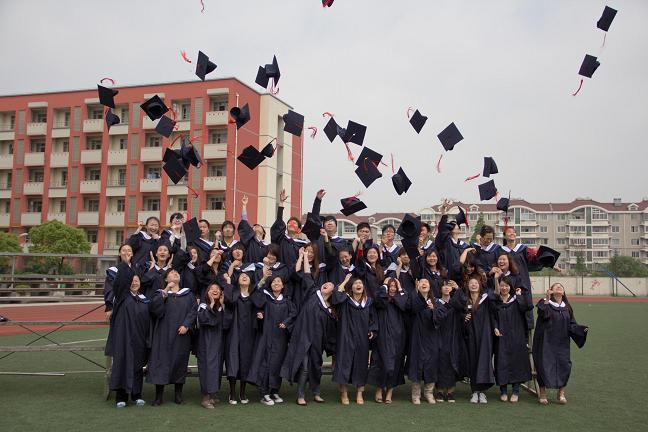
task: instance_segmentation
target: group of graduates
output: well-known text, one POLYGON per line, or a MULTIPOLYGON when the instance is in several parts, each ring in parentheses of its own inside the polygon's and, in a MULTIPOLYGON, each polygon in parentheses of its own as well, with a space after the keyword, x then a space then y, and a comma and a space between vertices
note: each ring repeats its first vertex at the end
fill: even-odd
POLYGON ((461 242, 462 210, 456 220, 448 220, 451 201, 444 200, 436 232, 413 215, 406 215, 397 231, 392 225, 383 226, 380 244, 373 243, 368 222, 357 224, 357 236, 352 242, 338 236, 335 216, 320 216, 320 206, 326 191, 320 190, 303 226, 296 216, 284 223, 283 205, 287 198, 283 191, 268 245, 264 228, 247 220, 247 196, 242 199, 242 216, 237 228, 230 220, 221 225, 222 239, 210 242, 210 223, 205 220, 198 221, 199 235, 190 234, 182 213, 171 215, 169 228, 161 231, 158 219, 150 218, 120 247, 118 266, 108 269, 105 287, 106 312, 111 324, 105 354, 112 357, 111 390, 116 391, 117 407, 126 407, 129 395, 138 406, 145 405, 142 395, 143 380, 155 385, 154 407, 163 403, 165 385, 175 385, 175 403, 183 404, 183 390, 191 351, 196 355, 203 407, 213 410, 224 374, 229 381, 229 404, 248 404, 247 383, 257 386, 262 404, 271 405, 283 402, 279 392, 283 380, 297 384, 297 404, 306 405, 306 387, 310 388, 315 402, 324 403, 320 390, 324 354, 332 357, 332 380, 339 385, 341 404, 349 405, 348 385, 356 388, 355 403, 364 404, 363 392, 367 383, 375 387, 375 402, 391 404, 393 388, 411 381, 411 403, 455 402, 455 383, 467 379, 471 385, 471 403, 487 403, 486 390, 498 384, 502 401, 517 402, 521 384, 532 379, 529 351, 529 335, 535 324, 532 353, 539 386, 539 402, 548 404, 547 388, 558 389, 557 401, 566 404, 565 389, 570 373, 570 337, 580 346, 584 345, 588 327, 578 325, 562 285, 556 282, 536 305, 538 318, 534 321, 529 271, 555 266, 555 256, 517 243, 515 229, 505 228, 503 245, 495 244, 493 227, 483 226, 475 244, 461 242), (397 233, 401 236, 402 247, 393 242, 397 233))

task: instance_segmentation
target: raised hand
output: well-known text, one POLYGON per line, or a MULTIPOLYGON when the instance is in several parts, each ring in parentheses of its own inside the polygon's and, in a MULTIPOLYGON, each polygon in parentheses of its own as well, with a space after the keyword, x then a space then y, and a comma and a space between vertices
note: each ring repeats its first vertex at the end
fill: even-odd
POLYGON ((327 192, 323 189, 319 189, 316 195, 317 199, 322 200, 326 193, 327 192))
POLYGON ((518 295, 522 295, 522 289, 520 288, 516 288, 515 292, 517 296, 518 295))
POLYGON ((285 189, 283 189, 280 194, 280 203, 285 203, 285 202, 289 197, 286 193, 285 189))
POLYGON ((241 201, 243 206, 247 206, 248 202, 248 198, 247 195, 244 194, 241 201))

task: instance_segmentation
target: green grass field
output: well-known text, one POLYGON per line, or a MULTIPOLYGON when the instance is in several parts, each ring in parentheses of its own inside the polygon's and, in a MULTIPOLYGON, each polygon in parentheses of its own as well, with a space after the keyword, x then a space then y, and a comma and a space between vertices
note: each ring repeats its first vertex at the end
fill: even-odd
MULTIPOLYGON (((278 428, 285 430, 414 430, 444 428, 448 430, 497 431, 512 429, 528 431, 541 430, 595 431, 602 430, 648 430, 648 412, 645 396, 645 386, 648 382, 648 335, 647 331, 648 303, 575 303, 577 321, 591 326, 587 344, 581 351, 572 344, 572 375, 567 391, 568 405, 563 406, 553 403, 542 407, 529 393, 523 393, 519 404, 501 403, 495 387, 488 392, 489 405, 473 405, 468 402, 469 390, 465 384, 457 388, 457 403, 413 406, 408 400, 409 385, 399 388, 395 393, 392 406, 373 403, 373 388, 367 388, 365 406, 341 406, 337 401, 336 387, 327 376, 323 380, 323 396, 328 402, 300 407, 294 404, 295 389, 286 384, 282 388, 285 404, 268 407, 258 404, 254 387, 248 392, 252 402, 246 406, 230 406, 222 401, 214 410, 208 411, 199 406, 200 396, 197 378, 189 378, 185 390, 186 404, 179 407, 169 401, 159 408, 130 406, 122 410, 115 409, 114 400, 106 402, 103 397, 104 375, 100 373, 72 373, 62 377, 0 376, 0 431, 141 430, 237 430, 243 429, 262 431, 278 428)), ((70 353, 17 353, 0 361, 0 371, 90 371, 100 369, 70 353)), ((54 337, 57 342, 105 338, 106 329, 58 332, 54 337)), ((32 336, 0 336, 0 345, 25 344, 32 336)), ((152 401, 153 387, 145 384, 144 399, 152 401)), ((86 354, 101 364, 106 360, 98 352, 86 354)), ((226 400, 226 386, 221 392, 221 400, 226 400)), ((167 401, 171 399, 172 391, 171 387, 167 391, 167 401)))

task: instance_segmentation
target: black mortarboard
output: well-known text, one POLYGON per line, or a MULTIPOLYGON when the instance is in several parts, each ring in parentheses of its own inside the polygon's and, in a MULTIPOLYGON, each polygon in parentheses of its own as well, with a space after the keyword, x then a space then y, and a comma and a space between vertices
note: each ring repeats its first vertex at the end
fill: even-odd
POLYGON ((355 165, 358 166, 363 166, 372 162, 376 166, 380 164, 383 156, 375 151, 365 146, 356 160, 355 165))
POLYGON ((201 51, 199 51, 196 66, 196 70, 195 74, 203 81, 205 81, 205 76, 209 73, 213 71, 217 68, 217 65, 209 60, 209 57, 201 51))
POLYGON ((156 126, 155 129, 159 134, 167 138, 171 135, 176 124, 176 122, 172 120, 168 117, 163 115, 156 126))
POLYGON ((187 169, 182 164, 180 159, 173 157, 169 157, 163 167, 164 170, 167 174, 173 183, 176 184, 187 174, 187 169))
POLYGON ((266 145, 261 151, 260 153, 265 157, 270 158, 274 155, 275 149, 271 140, 271 142, 266 145))
POLYGON ((116 90, 99 85, 97 84, 100 103, 103 105, 114 109, 115 107, 114 96, 118 95, 118 90, 116 90))
POLYGON ((309 212, 305 222, 300 231, 305 234, 309 240, 315 242, 320 238, 320 230, 322 227, 322 223, 320 217, 316 216, 309 212))
POLYGON ((331 117, 324 128, 324 132, 330 142, 333 142, 335 138, 338 134, 339 127, 337 123, 334 119, 335 118, 331 117))
POLYGON ((343 131, 343 136, 341 136, 342 140, 346 143, 351 142, 362 146, 366 131, 366 126, 360 124, 349 120, 346 130, 343 131))
POLYGON ((462 140, 463 140, 463 137, 456 126, 454 122, 453 122, 440 133, 438 134, 438 138, 447 152, 453 150, 454 146, 462 140))
POLYGON ((484 161, 483 176, 486 177, 490 177, 491 174, 496 174, 498 173, 498 169, 496 164, 493 158, 491 157, 484 157, 484 161))
POLYGON ((455 221, 458 226, 460 226, 464 224, 468 227, 469 225, 468 218, 466 213, 463 208, 459 207, 458 206, 459 211, 455 218, 455 221))
POLYGON ((510 198, 502 197, 497 202, 496 206, 497 210, 502 210, 500 211, 508 212, 510 202, 510 198))
POLYGON ((199 239, 201 234, 199 226, 197 221, 195 217, 183 223, 183 228, 185 235, 187 243, 193 242, 199 239))
POLYGON ((561 254, 555 250, 543 245, 541 245, 538 249, 536 256, 537 261, 544 267, 549 268, 553 268, 556 264, 561 254))
POLYGON ((143 111, 147 114, 149 118, 153 121, 162 117, 169 109, 158 95, 154 95, 154 96, 146 101, 140 105, 143 111))
POLYGON ((401 167, 396 174, 392 175, 392 182, 395 189, 398 195, 402 195, 402 194, 407 192, 412 183, 405 173, 401 167))
POLYGON ((422 129, 428 118, 427 116, 423 116, 419 111, 418 109, 417 109, 412 116, 409 121, 412 126, 417 133, 419 133, 422 129))
POLYGON ((367 207, 360 199, 355 196, 351 196, 353 197, 344 198, 340 200, 342 206, 341 213, 347 216, 351 215, 357 212, 367 208, 367 207))
POLYGON ((274 84, 276 85, 280 78, 280 72, 276 56, 273 56, 273 60, 272 64, 267 64, 264 66, 259 66, 259 67, 255 81, 257 84, 265 88, 267 88, 270 78, 274 78, 274 84))
POLYGON ((601 17, 597 22, 597 26, 598 28, 607 32, 617 12, 618 11, 608 6, 605 6, 603 13, 601 17))
POLYGON ((588 327, 583 325, 574 324, 569 326, 569 334, 570 338, 574 341, 578 348, 582 348, 586 342, 588 331, 588 327))
POLYGON ((304 124, 304 116, 296 112, 289 110, 287 114, 283 115, 284 127, 284 131, 292 134, 296 136, 301 136, 304 124))
POLYGON ((496 196, 497 191, 494 180, 489 181, 479 185, 478 188, 479 188, 480 200, 485 201, 490 199, 496 196))
POLYGON ((591 78, 593 74, 597 69, 600 66, 600 62, 598 62, 597 57, 586 54, 582 64, 579 71, 579 75, 591 78))
POLYGON ((250 169, 253 170, 264 161, 265 157, 254 147, 250 145, 243 150, 241 154, 237 158, 238 160, 250 169))
POLYGON ((163 156, 163 162, 167 162, 171 159, 175 158, 176 159, 181 159, 181 153, 179 149, 175 149, 167 148, 163 156))
POLYGON ((418 218, 408 213, 403 216, 402 221, 399 226, 396 232, 398 235, 405 239, 409 239, 418 238, 419 232, 420 232, 421 222, 418 218))
POLYGON ((199 153, 195 146, 191 144, 187 144, 183 141, 181 145, 181 156, 184 161, 196 167, 203 162, 199 153))
POLYGON ((246 103, 242 108, 238 107, 234 107, 230 109, 230 114, 233 118, 235 120, 237 129, 239 129, 250 120, 249 105, 246 103))
POLYGON ((367 189, 373 182, 382 176, 376 165, 372 162, 366 159, 361 165, 356 168, 355 172, 362 182, 367 189))
POLYGON ((120 123, 120 118, 109 109, 108 109, 106 113, 106 117, 105 119, 108 130, 110 129, 110 127, 116 124, 120 123))

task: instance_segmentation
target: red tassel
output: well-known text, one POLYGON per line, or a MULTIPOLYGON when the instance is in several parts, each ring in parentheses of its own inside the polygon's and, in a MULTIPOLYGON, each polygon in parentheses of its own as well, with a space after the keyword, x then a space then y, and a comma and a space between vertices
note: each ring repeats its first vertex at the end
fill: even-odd
POLYGON ((323 1, 323 8, 329 7, 333 4, 334 0, 327 0, 323 1))
POLYGON ((191 64, 192 62, 187 56, 185 51, 181 51, 181 55, 185 62, 189 63, 191 64))
POLYGON ((332 117, 335 115, 329 112, 325 112, 321 115, 324 117, 332 117))
POLYGON ((475 174, 477 175, 471 176, 465 179, 465 182, 468 181, 478 178, 481 174, 479 173, 475 174))
POLYGON ((607 32, 605 32, 604 35, 603 43, 601 47, 605 47, 606 38, 607 32))
POLYGON ((198 198, 199 196, 197 192, 190 186, 187 184, 188 189, 191 191, 194 196, 194 198, 198 198))
POLYGON ((112 85, 115 85, 115 81, 111 78, 107 77, 100 79, 100 83, 102 83, 107 80, 111 82, 112 85))
POLYGON ((185 136, 183 133, 181 133, 173 139, 169 146, 169 148, 173 147, 173 146, 177 140, 185 136))
POLYGON ((390 153, 391 157, 391 162, 392 174, 395 174, 394 165, 394 158, 392 153, 390 153))
POLYGON ((579 86, 575 93, 572 94, 572 96, 576 96, 579 92, 581 89, 583 83, 583 79, 581 77, 579 86))
POLYGON ((415 110, 411 107, 409 107, 406 114, 409 120, 410 116, 411 118, 410 112, 414 112, 415 110))
POLYGON ((344 143, 347 151, 348 160, 350 161, 354 161, 354 157, 352 152, 351 151, 349 146, 348 143, 344 143))
POLYGON ((507 230, 509 226, 508 224, 509 222, 509 218, 510 217, 506 216, 504 218, 504 227, 503 232, 504 234, 507 230))
POLYGON ((204 4, 204 0, 200 0, 201 6, 202 6, 201 11, 201 13, 204 13, 205 6, 204 4))
POLYGON ((308 127, 309 130, 312 130, 310 137, 314 139, 317 133, 317 127, 313 126, 308 127))
POLYGON ((441 160, 443 156, 443 154, 440 155, 442 156, 440 156, 436 165, 436 169, 438 173, 441 173, 441 169, 440 166, 441 160))

